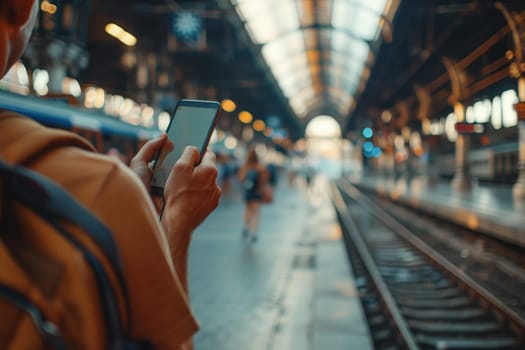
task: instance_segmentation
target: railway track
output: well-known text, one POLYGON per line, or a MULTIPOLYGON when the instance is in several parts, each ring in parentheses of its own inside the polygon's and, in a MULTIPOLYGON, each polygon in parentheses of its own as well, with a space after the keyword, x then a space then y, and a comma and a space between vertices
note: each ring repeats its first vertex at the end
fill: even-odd
MULTIPOLYGON (((461 268, 434 249, 419 236, 409 230, 390 214, 346 181, 342 180, 333 186, 334 204, 345 235, 345 239, 356 278, 357 285, 362 295, 362 300, 375 346, 379 349, 525 349, 525 320, 505 299, 481 285, 461 268)), ((499 281, 503 286, 511 281, 499 281)), ((521 297, 520 304, 525 298, 521 297)))

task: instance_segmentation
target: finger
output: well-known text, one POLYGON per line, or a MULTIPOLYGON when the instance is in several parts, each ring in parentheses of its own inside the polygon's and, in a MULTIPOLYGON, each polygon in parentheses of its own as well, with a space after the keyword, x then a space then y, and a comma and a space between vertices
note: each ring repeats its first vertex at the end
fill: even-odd
POLYGON ((141 148, 133 160, 136 161, 142 161, 147 163, 153 160, 155 156, 165 143, 167 138, 167 134, 161 134, 158 138, 152 139, 145 143, 141 148))
POLYGON ((188 166, 190 165, 193 166, 198 163, 199 159, 199 152, 197 148, 193 146, 186 146, 181 156, 177 162, 177 163, 181 163, 188 166))
POLYGON ((216 158, 214 153, 208 150, 205 154, 199 166, 195 168, 195 175, 204 183, 215 183, 217 178, 218 172, 216 164, 216 158))
POLYGON ((208 166, 208 165, 215 166, 216 162, 216 154, 209 150, 207 150, 203 157, 202 162, 201 160, 201 165, 208 166))

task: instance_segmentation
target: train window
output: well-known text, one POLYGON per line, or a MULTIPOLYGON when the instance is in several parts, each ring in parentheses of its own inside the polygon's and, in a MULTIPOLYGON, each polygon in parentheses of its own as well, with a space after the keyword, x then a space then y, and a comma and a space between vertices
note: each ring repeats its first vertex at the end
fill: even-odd
POLYGON ((518 103, 518 98, 515 90, 508 90, 503 93, 501 97, 502 103, 502 119, 504 127, 511 127, 517 125, 517 113, 514 108, 514 104, 518 103))
POLYGON ((501 113, 502 115, 501 108, 501 99, 498 95, 493 99, 492 104, 492 109, 491 122, 494 129, 500 129, 502 126, 502 122, 501 113))
POLYGON ((446 124, 445 131, 449 141, 455 141, 457 137, 457 132, 455 128, 455 125, 457 121, 457 118, 455 114, 451 113, 447 116, 446 120, 446 124))
POLYGON ((489 122, 491 112, 491 108, 492 106, 490 100, 486 99, 485 100, 479 101, 476 102, 473 107, 474 107, 475 122, 480 123, 485 123, 489 122))
POLYGON ((10 91, 26 95, 29 91, 29 77, 25 65, 21 61, 17 61, 6 74, 4 78, 0 80, 0 87, 4 88, 10 91))
POLYGON ((471 106, 470 106, 466 109, 465 118, 466 122, 469 123, 474 123, 475 121, 475 117, 474 108, 471 106))

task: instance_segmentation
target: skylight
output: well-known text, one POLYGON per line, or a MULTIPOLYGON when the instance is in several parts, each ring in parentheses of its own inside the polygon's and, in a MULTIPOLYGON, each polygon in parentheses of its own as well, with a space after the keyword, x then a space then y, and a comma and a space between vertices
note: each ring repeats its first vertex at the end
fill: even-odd
POLYGON ((343 118, 349 114, 362 81, 368 78, 373 57, 370 53, 370 44, 379 38, 384 15, 390 5, 390 0, 325 0, 321 1, 305 0, 231 0, 254 43, 262 46, 261 53, 298 118, 304 118, 312 107, 336 109, 343 118))

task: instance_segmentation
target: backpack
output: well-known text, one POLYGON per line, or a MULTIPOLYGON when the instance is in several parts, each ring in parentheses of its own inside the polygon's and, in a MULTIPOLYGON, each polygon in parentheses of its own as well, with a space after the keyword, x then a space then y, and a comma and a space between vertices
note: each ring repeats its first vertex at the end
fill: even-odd
POLYGON ((9 164, 0 160, 0 349, 100 349, 125 350, 150 348, 148 343, 134 343, 127 338, 129 308, 126 288, 120 263, 118 250, 109 229, 80 204, 67 192, 50 180, 21 166, 9 164))

